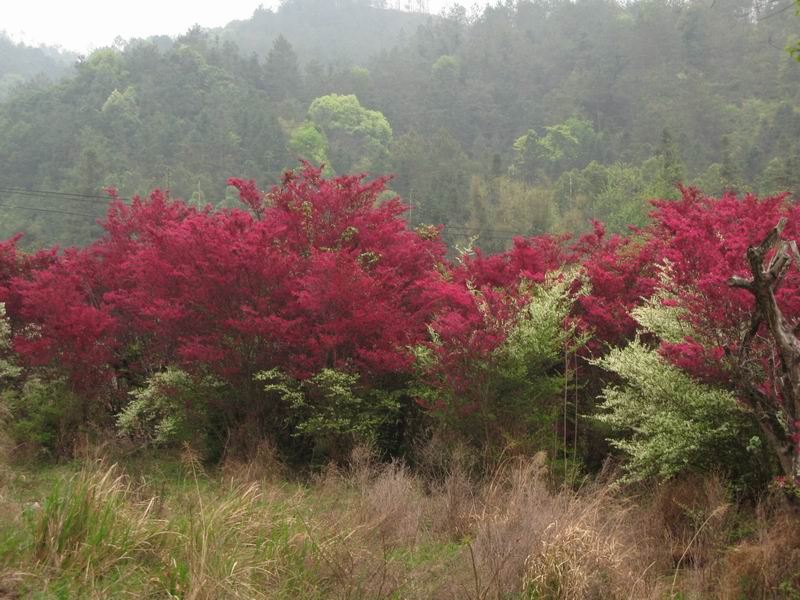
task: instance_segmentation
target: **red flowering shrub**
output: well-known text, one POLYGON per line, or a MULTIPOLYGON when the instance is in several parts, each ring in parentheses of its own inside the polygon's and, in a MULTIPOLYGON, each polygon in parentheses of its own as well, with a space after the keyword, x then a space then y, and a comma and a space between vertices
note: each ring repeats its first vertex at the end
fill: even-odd
MULTIPOLYGON (((740 200, 731 194, 718 199, 704 197, 697 190, 685 189, 681 200, 655 202, 653 233, 671 267, 671 285, 679 292, 677 301, 683 310, 684 317, 694 334, 677 343, 662 343, 661 351, 670 361, 702 380, 735 390, 744 404, 752 411, 787 474, 796 469, 798 449, 792 438, 797 435, 798 407, 794 398, 787 398, 783 392, 786 374, 764 315, 759 320, 757 329, 749 333, 755 309, 754 295, 747 290, 729 285, 731 277, 752 278, 751 267, 746 257, 749 249, 759 246, 781 219, 786 218, 782 239, 797 240, 800 229, 800 208, 783 195, 759 199, 749 194, 740 200), (746 361, 740 354, 742 344, 746 345, 746 361), (794 452, 793 460, 783 455, 794 452)), ((796 266, 787 270, 775 290, 775 302, 787 322, 796 325, 800 316, 800 273, 796 266)), ((766 257, 768 263, 774 253, 773 249, 766 257)))
MULTIPOLYGON (((283 373, 303 389, 303 382, 322 372, 357 375, 351 397, 354 407, 374 389, 388 386, 396 389, 414 373, 413 347, 426 354, 417 389, 421 405, 454 419, 504 419, 514 426, 519 407, 547 406, 565 376, 563 356, 592 335, 588 348, 594 355, 632 339, 638 325, 630 313, 661 286, 672 285, 670 300, 682 308, 693 336, 661 341, 662 356, 694 376, 717 385, 730 385, 732 361, 753 308, 752 294, 727 286, 730 276, 747 274, 745 250, 758 242, 782 215, 789 218, 784 237, 795 239, 800 229, 798 208, 783 197, 707 199, 694 190, 684 190, 681 200, 656 202, 650 225, 625 237, 607 236, 601 224, 570 245, 567 235, 514 240, 511 250, 495 256, 474 255, 451 265, 437 231, 409 231, 402 217, 405 208, 397 198, 379 203, 386 180, 363 181, 361 177, 326 178, 308 164, 300 173, 287 173, 282 183, 265 194, 252 181, 228 180, 239 190, 244 209, 197 209, 156 191, 127 205, 114 197, 101 238, 86 249, 19 254, 15 239, 0 243, 0 302, 5 303, 22 365, 56 371, 86 398, 108 397, 124 377, 136 383, 171 366, 226 382, 239 407, 264 406, 276 400, 253 377, 261 372, 283 373), (547 274, 566 268, 582 274, 548 311, 538 312, 554 281, 547 274), (666 283, 658 276, 668 263, 671 277, 666 283), (540 344, 532 354, 522 346, 540 344)), ((787 319, 800 318, 799 273, 791 270, 777 297, 787 319)), ((761 365, 758 385, 765 391, 776 389, 769 342, 761 341, 755 354, 761 365)))
POLYGON ((253 379, 256 373, 276 369, 302 381, 326 369, 356 373, 365 389, 410 375, 412 357, 409 349, 427 336, 427 326, 456 286, 444 278, 446 248, 438 237, 408 231, 402 218, 405 208, 397 198, 379 202, 386 180, 363 182, 361 177, 322 178, 319 170, 307 166, 300 174, 287 173, 283 184, 262 194, 252 182, 233 180, 247 209, 220 210, 198 209, 156 191, 147 198, 134 198, 129 206, 115 199, 104 223, 105 235, 86 249, 50 253, 50 262, 17 254, 13 240, 0 246, 0 290, 13 324, 15 348, 27 368, 47 368, 54 378, 63 376, 82 397, 106 400, 118 393, 123 378, 141 386, 148 377, 174 365, 198 377, 212 375, 228 384, 228 392, 220 393, 216 410, 228 421, 271 411, 271 427, 282 427, 278 401, 253 379))
POLYGON ((105 381, 110 373, 109 366, 117 346, 118 321, 111 315, 109 305, 102 300, 104 282, 95 262, 88 251, 69 250, 50 266, 33 272, 29 278, 15 280, 14 290, 21 299, 17 318, 26 324, 15 338, 15 350, 32 366, 55 366, 67 375, 81 392, 90 393, 105 381))
MULTIPOLYGON (((733 276, 746 276, 750 271, 745 257, 748 247, 758 245, 783 215, 789 219, 783 235, 788 239, 796 239, 800 230, 800 210, 783 195, 760 199, 750 195, 740 199, 728 194, 719 199, 704 197, 695 189, 685 189, 681 200, 655 202, 656 210, 653 214, 653 244, 658 244, 663 257, 670 262, 674 288, 681 290, 680 302, 692 327, 702 339, 689 339, 675 347, 665 343, 662 350, 689 371, 703 378, 725 379, 723 356, 733 354, 738 346, 742 331, 749 323, 754 304, 752 295, 744 290, 731 288, 727 281, 733 276)), ((800 272, 790 271, 776 299, 786 318, 793 319, 800 317, 800 272)))
POLYGON ((478 248, 473 256, 466 256, 461 264, 454 269, 454 277, 460 282, 470 281, 477 288, 503 288, 510 291, 523 279, 536 283, 543 282, 547 273, 574 262, 576 258, 563 244, 570 238, 566 236, 545 235, 531 238, 514 237, 511 249, 503 253, 485 257, 478 248))
POLYGON ((5 303, 11 313, 18 312, 20 297, 12 283, 12 279, 29 277, 32 273, 53 264, 56 260, 57 249, 43 250, 30 254, 18 251, 17 244, 23 236, 19 234, 9 239, 0 242, 0 302, 5 303))
POLYGON ((630 311, 652 294, 657 280, 658 266, 661 260, 661 248, 652 242, 648 231, 634 231, 627 239, 617 235, 608 237, 602 223, 594 222, 592 232, 582 236, 571 248, 585 273, 590 287, 589 293, 578 299, 577 312, 585 329, 592 332, 594 339, 590 347, 601 352, 604 345, 617 345, 630 340, 635 333, 636 325, 630 311))

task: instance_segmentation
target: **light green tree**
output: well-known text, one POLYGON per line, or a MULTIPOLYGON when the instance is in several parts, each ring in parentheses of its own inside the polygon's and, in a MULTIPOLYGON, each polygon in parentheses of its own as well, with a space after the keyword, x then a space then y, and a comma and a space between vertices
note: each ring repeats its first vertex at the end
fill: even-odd
POLYGON ((341 173, 361 171, 378 175, 388 168, 389 149, 392 139, 392 129, 384 115, 380 112, 364 108, 355 95, 344 95, 332 94, 315 99, 311 104, 308 113, 309 120, 318 127, 328 140, 328 155, 335 171, 341 173))
MULTIPOLYGON (((600 414, 595 418, 611 427, 610 443, 626 456, 626 481, 636 481, 651 478, 667 479, 692 470, 725 471, 738 477, 751 478, 756 470, 753 466, 759 457, 760 440, 749 416, 730 391, 702 383, 669 362, 652 346, 638 337, 624 348, 615 348, 594 363, 618 377, 618 382, 605 387, 601 394, 600 414)), ((640 334, 677 344, 693 333, 685 310, 675 305, 676 293, 666 266, 662 271, 661 286, 654 296, 631 313, 641 327, 640 334)))
POLYGON ((546 127, 542 136, 532 129, 524 135, 516 139, 513 145, 515 156, 510 170, 515 177, 531 182, 542 176, 553 177, 570 168, 582 167, 587 164, 599 139, 590 121, 574 117, 571 117, 562 123, 546 127))
POLYGON ((318 126, 310 122, 304 122, 291 131, 288 142, 289 148, 292 154, 317 166, 325 164, 332 175, 332 170, 330 167, 328 156, 328 139, 318 126))

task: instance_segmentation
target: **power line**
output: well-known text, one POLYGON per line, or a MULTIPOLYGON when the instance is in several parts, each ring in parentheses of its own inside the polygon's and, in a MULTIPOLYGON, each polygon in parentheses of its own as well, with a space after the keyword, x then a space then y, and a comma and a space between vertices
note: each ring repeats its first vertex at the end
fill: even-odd
POLYGON ((3 186, 0 186, 0 193, 32 197, 71 200, 81 201, 102 202, 106 205, 112 198, 109 196, 104 196, 64 192, 41 190, 33 190, 3 186))
POLYGON ((41 194, 89 198, 100 199, 110 199, 111 195, 102 195, 90 194, 75 192, 67 192, 51 190, 36 190, 14 186, 0 185, 3 188, 9 191, 32 193, 41 194))
MULTIPOLYGON (((113 198, 109 196, 102 196, 87 194, 46 190, 35 190, 5 186, 0 186, 0 193, 23 196, 31 198, 52 199, 102 201, 106 204, 113 198)), ((487 229, 457 225, 445 224, 445 234, 462 235, 477 234, 484 239, 499 240, 507 240, 511 237, 529 237, 533 233, 523 233, 510 230, 487 229)), ((0 207, 13 210, 25 210, 39 212, 91 218, 97 218, 98 215, 48 208, 0 204, 0 207)))
POLYGON ((50 209, 31 207, 0 204, 0 208, 19 210, 26 210, 47 213, 51 213, 92 218, 96 219, 98 215, 94 215, 86 213, 81 213, 69 211, 64 211, 56 209, 50 209))

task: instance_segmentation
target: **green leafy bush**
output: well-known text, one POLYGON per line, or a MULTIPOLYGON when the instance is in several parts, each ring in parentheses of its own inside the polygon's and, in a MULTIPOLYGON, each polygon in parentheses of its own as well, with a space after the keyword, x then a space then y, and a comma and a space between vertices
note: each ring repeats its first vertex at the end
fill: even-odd
POLYGON ((396 421, 400 411, 402 391, 385 391, 377 389, 360 388, 358 375, 331 369, 324 369, 307 379, 299 381, 276 368, 256 374, 256 379, 264 383, 264 390, 278 395, 288 410, 288 421, 296 436, 306 436, 313 441, 316 451, 334 458, 344 457, 355 444, 367 444, 380 446, 380 438, 383 427, 396 421))
POLYGON ((72 451, 80 431, 88 421, 86 410, 86 405, 76 393, 72 391, 63 379, 34 376, 28 378, 19 390, 7 390, 4 395, 10 412, 9 432, 17 445, 30 449, 37 453, 49 456, 68 456, 72 451))
POLYGON ((610 441, 613 446, 623 451, 628 457, 627 469, 630 479, 637 480, 652 476, 669 478, 691 468, 712 469, 733 458, 748 429, 744 413, 730 392, 714 388, 697 382, 637 339, 624 348, 612 350, 596 364, 620 377, 622 384, 606 386, 601 395, 603 412, 596 418, 610 425, 617 434, 610 441))
POLYGON ((117 426, 122 433, 144 443, 159 446, 178 445, 187 441, 196 447, 205 445, 209 427, 208 400, 220 392, 223 384, 212 378, 206 377, 197 378, 179 368, 171 367, 150 377, 144 387, 130 392, 132 400, 117 417, 117 426))
MULTIPOLYGON (((616 348, 594 363, 619 378, 619 383, 607 385, 601 393, 602 401, 597 419, 612 428, 611 444, 626 455, 627 480, 634 481, 651 477, 670 478, 687 471, 723 471, 735 479, 759 477, 758 461, 763 460, 762 444, 751 419, 730 391, 702 383, 669 362, 651 345, 646 344, 641 335, 624 348, 616 348)), ((683 310, 673 302, 676 291, 671 283, 669 264, 661 272, 662 288, 631 313, 642 328, 640 333, 668 342, 678 343, 690 335, 697 335, 690 326, 683 310)))
POLYGON ((488 450, 509 444, 532 443, 537 450, 552 442, 552 425, 556 419, 566 386, 571 387, 572 371, 565 367, 565 356, 570 356, 587 341, 568 318, 576 296, 585 292, 585 285, 574 291, 574 276, 555 274, 542 284, 522 283, 517 304, 510 315, 504 312, 510 305, 508 299, 496 301, 491 307, 481 291, 474 290, 489 336, 499 331, 503 341, 495 346, 477 343, 432 330, 432 343, 414 348, 418 376, 411 391, 446 428, 457 432, 473 444, 488 450), (499 320, 497 313, 506 315, 499 320))

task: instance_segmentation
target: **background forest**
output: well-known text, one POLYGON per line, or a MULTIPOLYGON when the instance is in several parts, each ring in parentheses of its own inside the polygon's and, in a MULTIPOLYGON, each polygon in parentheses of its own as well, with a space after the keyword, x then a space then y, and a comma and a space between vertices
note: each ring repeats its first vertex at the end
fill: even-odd
POLYGON ((697 185, 712 196, 728 189, 766 194, 800 188, 800 71, 784 48, 797 27, 790 13, 767 4, 730 0, 703 2, 638 1, 621 4, 601 0, 499 3, 471 16, 461 7, 437 16, 381 8, 368 1, 287 0, 277 11, 258 9, 251 19, 210 31, 196 28, 181 37, 126 41, 80 58, 64 77, 63 58, 4 42, 0 115, 0 236, 26 230, 25 245, 85 243, 100 233, 92 221, 104 213, 103 187, 114 186, 124 198, 160 187, 198 204, 232 205, 235 194, 224 185, 228 176, 253 177, 266 189, 301 158, 327 166, 329 173, 397 174, 390 187, 412 205, 411 223, 445 224, 447 241, 461 243, 479 233, 481 248, 498 251, 510 242, 511 235, 587 229, 589 218, 604 221, 613 232, 644 223, 650 198, 677 197, 676 181, 697 185), (14 195, 15 187, 72 195, 14 195), (37 72, 45 73, 14 87, 8 83, 37 72))
POLYGON ((717 599, 800 598, 800 70, 793 2, 696 1, 518 0, 430 15, 407 2, 290 0, 214 31, 195 27, 177 39, 122 40, 84 56, 0 40, 0 598, 231 598, 717 599))

